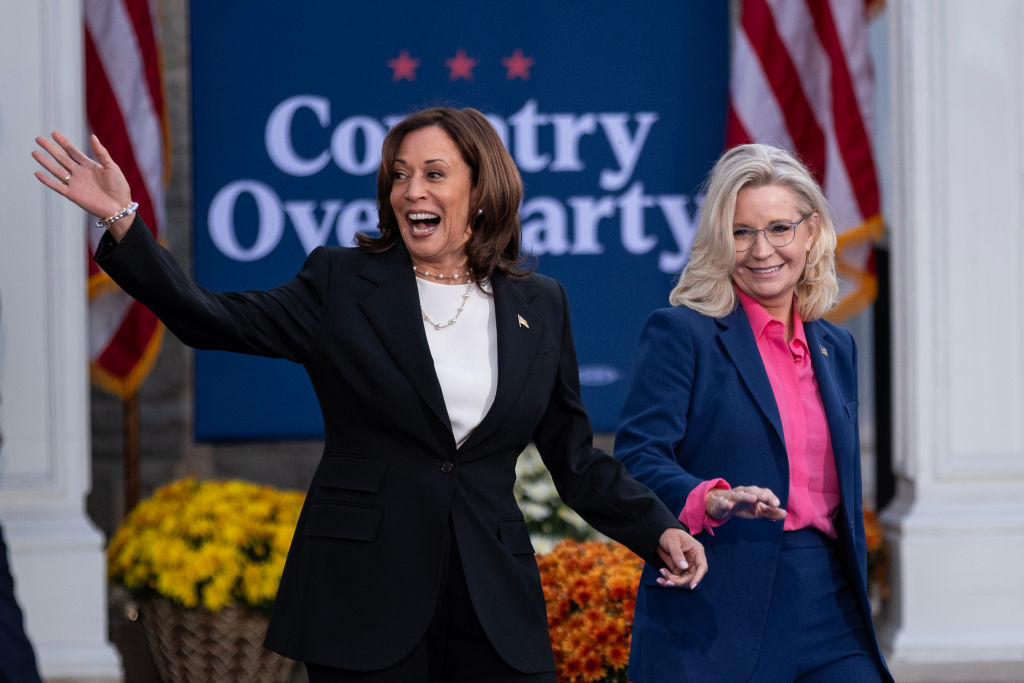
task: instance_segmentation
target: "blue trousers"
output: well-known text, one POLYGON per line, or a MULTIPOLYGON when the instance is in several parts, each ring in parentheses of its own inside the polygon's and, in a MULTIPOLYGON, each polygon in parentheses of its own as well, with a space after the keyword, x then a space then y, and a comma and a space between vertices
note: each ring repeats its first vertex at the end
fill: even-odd
POLYGON ((821 682, 863 682, 892 680, 874 654, 873 642, 855 593, 843 571, 836 544, 821 533, 808 529, 785 533, 760 659, 750 680, 761 682, 798 681, 802 683, 821 682))
POLYGON ((7 549, 3 537, 2 527, 0 529, 0 683, 39 683, 40 679, 37 669, 33 650, 24 630, 22 613, 15 597, 13 580, 7 558, 7 549))

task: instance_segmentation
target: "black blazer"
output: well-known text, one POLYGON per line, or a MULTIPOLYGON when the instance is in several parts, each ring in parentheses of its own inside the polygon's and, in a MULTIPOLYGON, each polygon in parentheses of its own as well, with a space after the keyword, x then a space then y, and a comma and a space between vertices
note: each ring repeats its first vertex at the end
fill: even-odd
POLYGON ((497 394, 490 410, 460 449, 456 447, 423 326, 410 259, 402 244, 380 255, 339 247, 315 249, 296 278, 273 290, 223 294, 209 292, 191 281, 138 220, 118 245, 107 234, 97 249, 96 260, 124 290, 150 308, 183 342, 191 346, 286 358, 304 365, 318 397, 325 427, 324 453, 312 481, 288 556, 265 645, 293 659, 356 670, 377 670, 397 662, 420 641, 433 614, 454 529, 474 607, 494 647, 511 666, 528 673, 554 670, 539 575, 526 525, 512 494, 517 456, 532 441, 537 445, 562 497, 592 525, 656 565, 659 534, 679 521, 650 491, 631 478, 617 461, 591 446, 592 430, 579 395, 578 372, 565 293, 557 281, 535 274, 517 281, 496 273, 493 279, 498 355, 497 394))

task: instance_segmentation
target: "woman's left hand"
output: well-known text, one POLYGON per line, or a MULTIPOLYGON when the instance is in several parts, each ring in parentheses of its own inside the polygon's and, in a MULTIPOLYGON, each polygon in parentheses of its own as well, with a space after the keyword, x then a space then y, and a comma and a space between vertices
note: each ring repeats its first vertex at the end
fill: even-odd
POLYGON ((708 569, 708 565, 702 544, 682 529, 668 527, 660 537, 657 551, 660 558, 665 565, 660 571, 661 576, 656 581, 663 586, 696 588, 708 569))

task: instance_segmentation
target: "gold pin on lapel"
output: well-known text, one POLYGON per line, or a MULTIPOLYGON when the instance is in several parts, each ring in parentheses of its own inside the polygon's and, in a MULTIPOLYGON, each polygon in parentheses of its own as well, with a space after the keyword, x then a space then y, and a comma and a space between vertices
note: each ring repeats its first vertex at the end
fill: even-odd
POLYGON ((828 357, 828 351, 824 345, 820 345, 820 350, 823 356, 828 357))
POLYGON ((529 329, 529 325, 527 322, 521 315, 517 314, 518 322, 519 326, 522 327, 529 329))

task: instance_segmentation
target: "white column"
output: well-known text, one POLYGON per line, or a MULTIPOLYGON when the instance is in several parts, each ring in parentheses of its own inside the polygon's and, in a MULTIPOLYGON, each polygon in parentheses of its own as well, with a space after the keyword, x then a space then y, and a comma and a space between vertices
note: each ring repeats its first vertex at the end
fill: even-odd
POLYGON ((898 477, 897 498, 882 516, 892 551, 893 598, 886 611, 882 633, 895 661, 1024 660, 1024 394, 1024 41, 1024 4, 1018 1, 896 0, 889 3, 893 163, 891 232, 893 272, 894 458, 898 477))
POLYGON ((0 210, 2 214, 0 252, 0 487, 0 522, 4 526, 16 588, 43 677, 80 680, 121 680, 120 658, 107 640, 104 540, 84 514, 84 498, 90 486, 86 325, 84 217, 81 212, 43 187, 31 175, 35 163, 30 157, 33 137, 59 127, 76 140, 83 140, 82 69, 82 24, 79 3, 65 0, 16 1, 0 0, 0 210))

